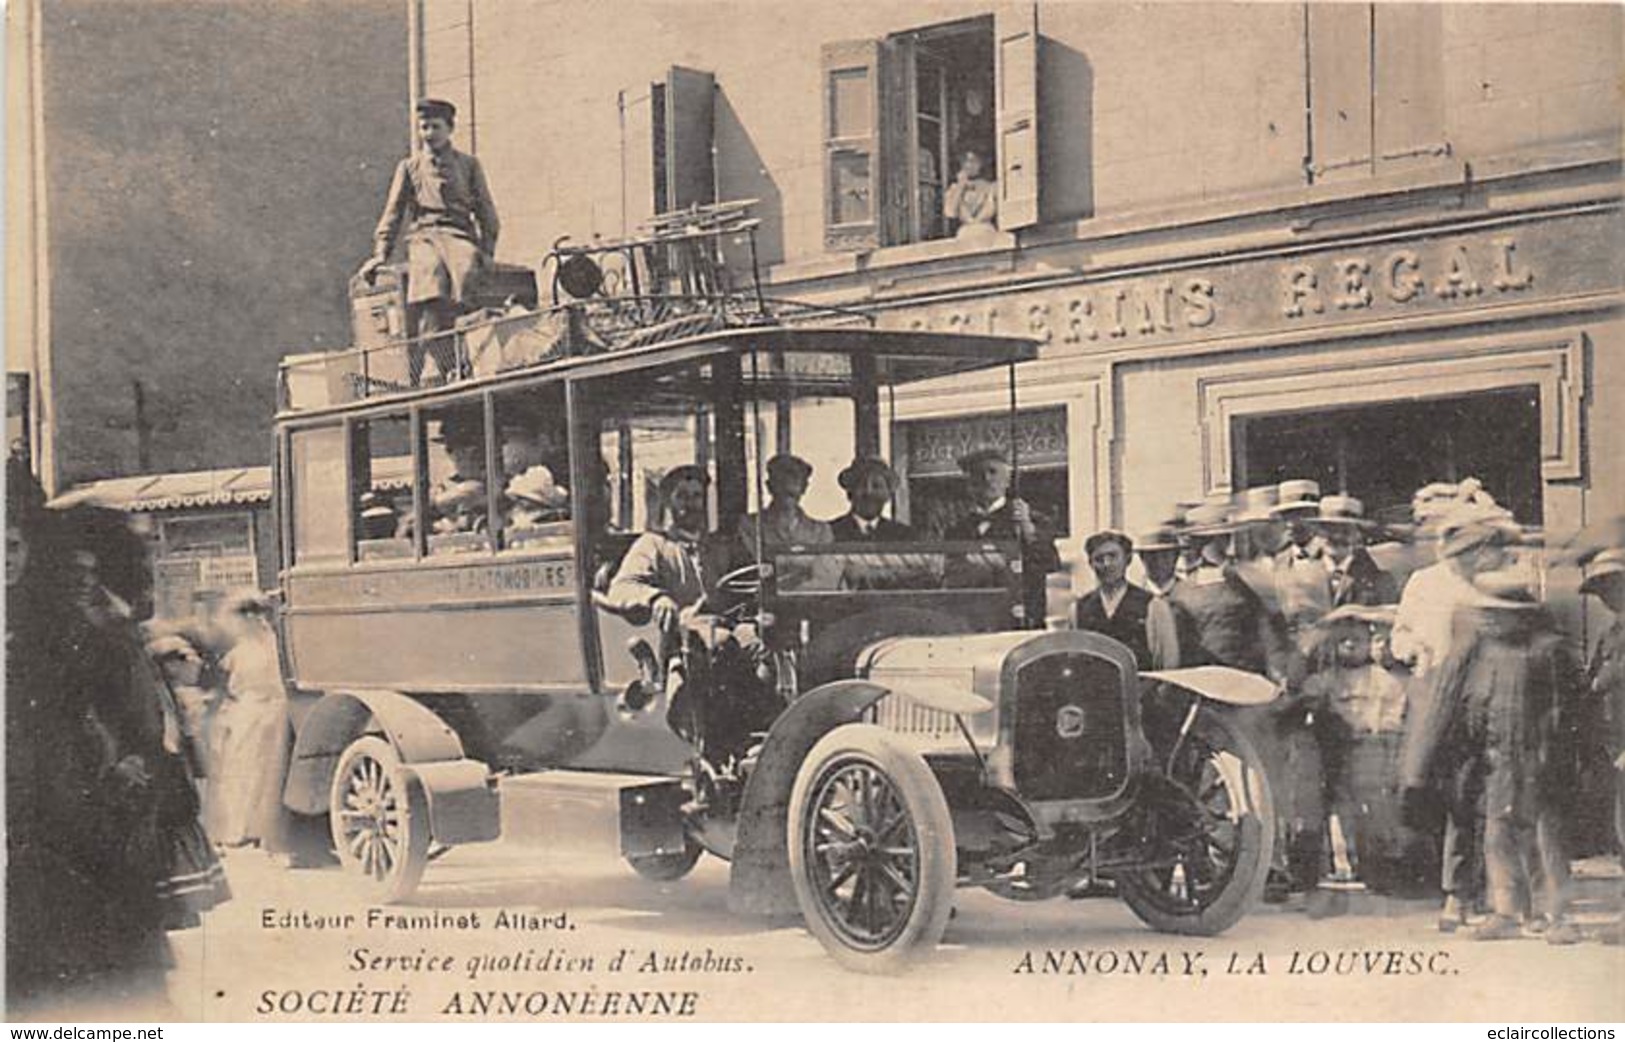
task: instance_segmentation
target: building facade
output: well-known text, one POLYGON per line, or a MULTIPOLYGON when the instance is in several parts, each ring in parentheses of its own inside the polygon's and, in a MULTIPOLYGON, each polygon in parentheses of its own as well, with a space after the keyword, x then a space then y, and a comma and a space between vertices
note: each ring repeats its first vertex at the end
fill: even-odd
MULTIPOLYGON (((459 134, 484 162, 504 219, 503 259, 535 263, 557 239, 621 236, 655 212, 713 200, 754 199, 772 295, 871 308, 886 327, 1001 331, 1038 338, 1042 356, 1018 372, 1023 492, 1062 519, 1070 559, 1095 528, 1152 526, 1177 502, 1299 476, 1397 514, 1422 483, 1477 476, 1525 522, 1558 539, 1594 518, 1625 512, 1625 366, 1625 225, 1621 219, 1621 9, 1615 5, 783 3, 588 4, 412 0, 418 92, 451 98, 472 115, 459 134), (997 226, 950 236, 942 198, 967 148, 981 153, 997 179, 997 226)), ((899 391, 888 447, 916 502, 950 479, 961 450, 1007 438, 1002 379, 899 391)), ((836 513, 840 464, 798 445, 817 467, 807 505, 836 513)))

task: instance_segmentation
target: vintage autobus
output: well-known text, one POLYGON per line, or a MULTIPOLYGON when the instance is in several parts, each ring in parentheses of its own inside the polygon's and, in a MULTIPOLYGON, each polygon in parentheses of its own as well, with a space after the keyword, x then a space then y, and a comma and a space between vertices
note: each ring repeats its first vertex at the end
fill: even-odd
POLYGON ((834 458, 881 457, 898 389, 985 372, 1015 399, 1014 367, 1036 356, 1034 343, 1010 337, 879 330, 861 316, 768 302, 751 279, 742 293, 727 286, 718 243, 740 227, 726 224, 554 257, 555 307, 500 316, 424 345, 392 344, 286 362, 275 463, 281 544, 281 637, 288 683, 304 702, 285 799, 296 812, 330 815, 338 856, 385 901, 408 897, 437 849, 498 837, 604 834, 641 875, 677 879, 706 852, 731 860, 730 904, 745 912, 798 912, 835 957, 857 970, 890 971, 936 944, 959 885, 1029 900, 1108 878, 1141 917, 1159 929, 1210 934, 1229 927, 1259 897, 1274 840, 1272 800, 1255 751, 1219 705, 1271 698, 1267 682, 1220 669, 1141 677, 1127 649, 1097 634, 1046 631, 1022 607, 1031 572, 1019 543, 924 533, 897 543, 777 545, 739 536, 741 521, 764 503, 764 460, 799 443, 834 458), (675 634, 608 597, 637 533, 663 524, 657 480, 678 465, 704 472, 710 546, 727 552, 675 634), (744 705, 768 710, 743 742, 718 739, 744 705), (415 386, 403 377, 409 347, 436 360, 415 386), (606 281, 618 256, 643 277, 606 281))

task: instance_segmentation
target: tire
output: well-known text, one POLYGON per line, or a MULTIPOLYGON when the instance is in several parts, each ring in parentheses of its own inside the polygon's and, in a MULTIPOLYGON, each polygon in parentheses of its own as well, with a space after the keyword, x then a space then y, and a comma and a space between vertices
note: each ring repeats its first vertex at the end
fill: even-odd
POLYGON ((403 900, 416 890, 428 861, 430 834, 427 797, 422 784, 410 770, 403 768, 393 747, 384 739, 367 735, 352 742, 341 755, 330 790, 331 835, 343 869, 362 881, 374 902, 389 903, 403 900))
POLYGON ((686 839, 683 852, 651 855, 627 858, 628 863, 639 876, 647 880, 658 882, 676 881, 686 876, 694 867, 704 852, 703 848, 692 839, 686 839))
POLYGON ((797 898, 808 928, 839 963, 850 970, 877 974, 898 973, 937 945, 952 911, 957 866, 951 817, 942 789, 925 761, 885 729, 869 724, 848 724, 829 732, 813 747, 800 768, 790 798, 787 833, 789 862, 797 898), (876 846, 888 838, 892 846, 876 846))
MULTIPOLYGON (((1177 858, 1173 866, 1131 870, 1115 876, 1121 895, 1138 918, 1159 932, 1212 937, 1230 928, 1259 902, 1268 875, 1275 838, 1275 808, 1263 760, 1252 740, 1235 723, 1204 705, 1181 745, 1164 789, 1173 797, 1158 806, 1153 827, 1165 832, 1158 849, 1177 858)), ((1156 752, 1167 767, 1167 749, 1156 752)))

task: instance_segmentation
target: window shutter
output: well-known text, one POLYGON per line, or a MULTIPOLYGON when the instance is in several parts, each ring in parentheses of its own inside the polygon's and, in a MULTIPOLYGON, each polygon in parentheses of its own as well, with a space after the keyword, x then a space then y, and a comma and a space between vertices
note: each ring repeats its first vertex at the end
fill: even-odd
POLYGON ((822 53, 824 88, 824 159, 826 248, 833 250, 865 250, 880 246, 881 164, 879 127, 881 120, 881 43, 874 39, 825 44, 822 53))
POLYGON ((995 80, 999 195, 998 224, 1007 231, 1038 224, 1040 217, 1039 201, 1038 54, 1037 5, 998 8, 995 15, 995 80))
POLYGON ((1375 62, 1376 155, 1381 169, 1400 169, 1433 163, 1450 152, 1444 135, 1442 13, 1436 6, 1384 3, 1372 9, 1375 62))
POLYGON ((1312 183, 1367 177, 1373 166, 1372 85, 1372 10, 1370 4, 1334 3, 1306 5, 1311 139, 1308 174, 1312 183))
POLYGON ((709 72, 674 66, 668 70, 663 89, 651 94, 660 98, 660 103, 650 105, 654 118, 663 121, 663 127, 655 127, 655 148, 663 148, 664 155, 656 158, 655 170, 663 175, 663 184, 656 187, 656 213, 715 203, 714 122, 715 76, 709 72))

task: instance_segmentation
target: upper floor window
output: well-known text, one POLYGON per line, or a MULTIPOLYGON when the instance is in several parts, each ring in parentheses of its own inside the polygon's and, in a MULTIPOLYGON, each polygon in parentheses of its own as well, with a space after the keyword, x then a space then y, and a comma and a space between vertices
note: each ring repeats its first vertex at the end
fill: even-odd
POLYGON ((1036 7, 1020 7, 973 19, 918 29, 875 40, 842 41, 823 47, 824 100, 825 236, 829 249, 855 250, 1029 226, 1038 222, 1038 124, 1036 7))

